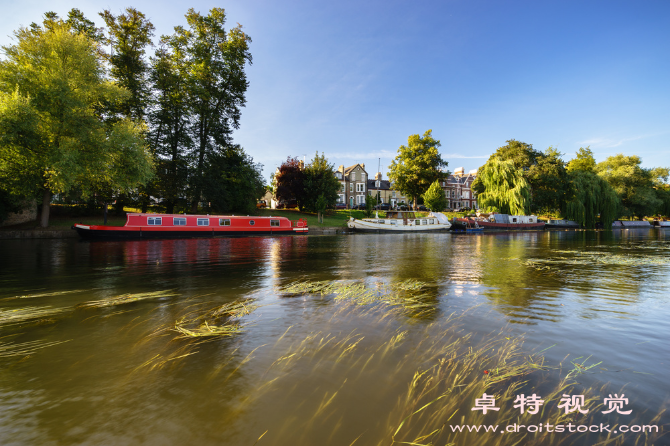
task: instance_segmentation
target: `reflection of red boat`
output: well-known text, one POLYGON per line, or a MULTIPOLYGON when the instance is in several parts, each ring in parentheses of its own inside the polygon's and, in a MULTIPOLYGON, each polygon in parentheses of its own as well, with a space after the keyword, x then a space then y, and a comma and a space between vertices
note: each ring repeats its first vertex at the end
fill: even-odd
POLYGON ((308 234, 308 223, 302 219, 295 221, 282 217, 186 215, 180 214, 133 214, 127 214, 127 222, 123 227, 117 226, 110 226, 77 224, 73 226, 80 236, 87 238, 177 238, 276 235, 308 234))

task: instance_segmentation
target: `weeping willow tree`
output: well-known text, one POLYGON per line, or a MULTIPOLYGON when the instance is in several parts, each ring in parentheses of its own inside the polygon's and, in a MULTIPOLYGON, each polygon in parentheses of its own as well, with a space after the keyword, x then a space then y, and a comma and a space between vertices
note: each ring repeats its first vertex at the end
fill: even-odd
POLYGON ((608 182, 596 174, 592 172, 581 170, 576 170, 569 173, 570 178, 575 194, 573 198, 565 204, 565 208, 563 213, 566 218, 576 221, 586 228, 594 229, 599 216, 604 228, 611 228, 612 222, 617 218, 621 208, 621 202, 619 197, 615 190, 610 186, 608 182))
POLYGON ((524 215, 528 212, 530 205, 530 187, 523 175, 523 169, 516 169, 512 160, 502 160, 496 157, 491 157, 478 173, 478 179, 480 183, 480 191, 478 197, 478 201, 481 208, 502 213, 517 215, 524 215))

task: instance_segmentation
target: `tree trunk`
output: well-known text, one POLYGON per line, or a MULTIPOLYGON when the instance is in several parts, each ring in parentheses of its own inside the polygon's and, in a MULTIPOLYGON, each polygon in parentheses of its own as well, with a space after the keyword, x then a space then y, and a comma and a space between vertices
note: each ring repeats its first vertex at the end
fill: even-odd
POLYGON ((42 206, 40 222, 40 226, 44 228, 48 227, 49 221, 50 203, 52 195, 50 190, 44 188, 43 193, 42 206))
POLYGON ((104 211, 104 225, 107 225, 108 209, 108 205, 106 201, 103 203, 104 211))

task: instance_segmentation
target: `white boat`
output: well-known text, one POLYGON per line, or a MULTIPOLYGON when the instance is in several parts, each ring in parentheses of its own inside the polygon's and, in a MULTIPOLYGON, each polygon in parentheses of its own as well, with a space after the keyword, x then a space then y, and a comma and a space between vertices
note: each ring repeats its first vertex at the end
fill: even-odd
POLYGON ((449 231, 451 224, 445 214, 433 212, 426 216, 418 217, 413 211, 387 211, 385 217, 378 217, 372 218, 356 219, 351 217, 347 224, 349 228, 355 231, 366 232, 387 232, 391 233, 406 232, 432 232, 449 231))

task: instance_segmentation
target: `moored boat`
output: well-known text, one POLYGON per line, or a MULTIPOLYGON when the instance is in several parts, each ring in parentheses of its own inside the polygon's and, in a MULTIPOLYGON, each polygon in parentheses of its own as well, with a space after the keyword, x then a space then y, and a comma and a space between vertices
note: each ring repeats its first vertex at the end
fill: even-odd
POLYGON ((575 221, 562 219, 550 219, 546 221, 545 228, 548 229, 580 229, 580 224, 575 221))
POLYGON ((178 214, 160 214, 128 213, 125 226, 113 226, 74 224, 72 228, 83 238, 179 238, 278 235, 308 234, 308 223, 302 219, 294 221, 290 220, 285 217, 261 216, 188 215, 178 214))
POLYGON ((450 230, 451 224, 448 219, 444 214, 436 212, 431 213, 427 216, 417 216, 413 211, 388 211, 384 217, 357 219, 351 217, 347 224, 348 227, 358 232, 375 232, 379 233, 384 232, 392 233, 409 232, 413 233, 422 232, 438 232, 450 230))
POLYGON ((483 232, 484 228, 480 226, 477 221, 472 219, 466 218, 457 218, 455 217, 452 222, 451 230, 455 232, 478 233, 483 232))
POLYGON ((545 226, 545 222, 538 220, 537 216, 533 215, 529 216, 513 215, 492 213, 490 214, 479 214, 476 220, 478 225, 486 231, 499 231, 518 230, 522 231, 535 230, 544 230, 545 226))

